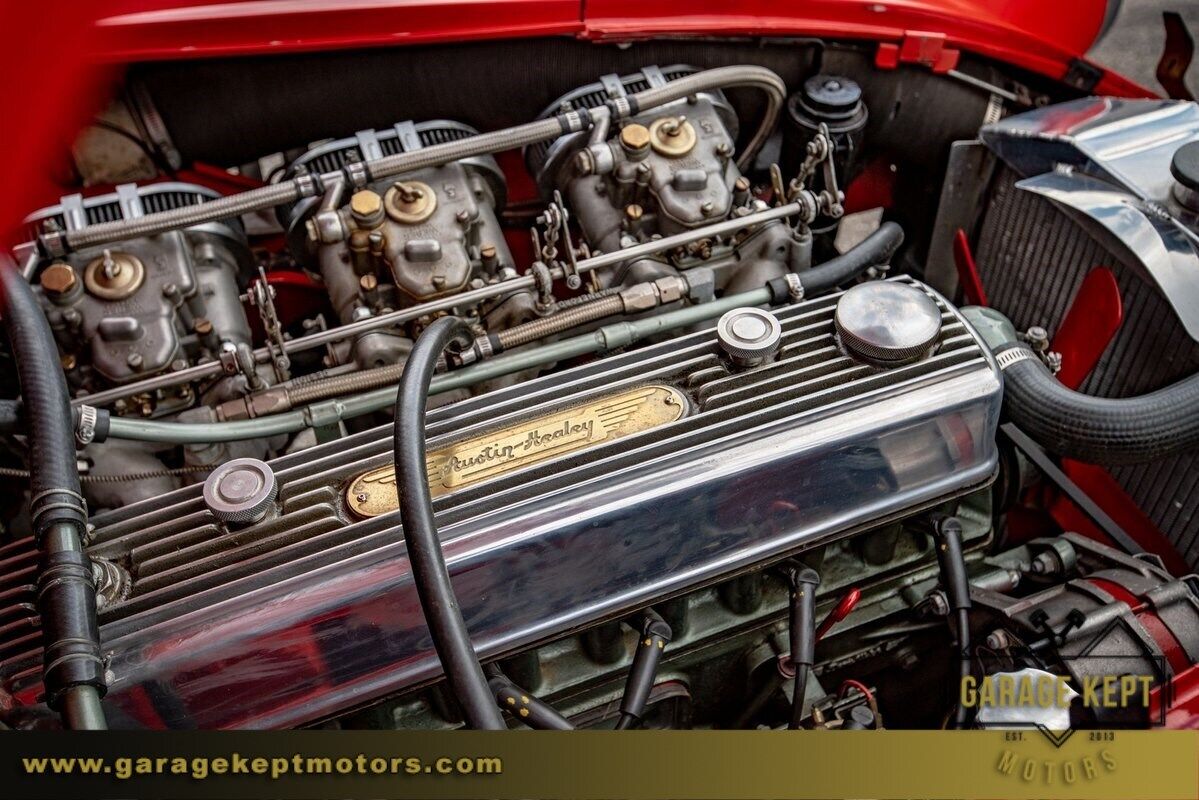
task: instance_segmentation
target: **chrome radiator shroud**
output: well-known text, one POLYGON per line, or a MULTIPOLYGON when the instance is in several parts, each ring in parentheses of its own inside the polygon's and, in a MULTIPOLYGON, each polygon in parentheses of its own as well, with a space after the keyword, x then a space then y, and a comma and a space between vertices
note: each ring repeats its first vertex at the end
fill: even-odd
MULTIPOLYGON (((687 399, 680 419, 459 488, 434 499, 446 554, 474 644, 484 659, 498 657, 957 496, 987 483, 994 476, 1001 379, 993 359, 956 311, 937 295, 944 323, 935 354, 915 363, 883 370, 856 362, 839 351, 831 320, 838 294, 780 310, 783 339, 778 361, 755 369, 730 373, 709 329, 434 410, 429 415, 429 449, 645 386, 671 386, 687 399)), ((247 528, 226 533, 204 506, 199 485, 97 516, 90 554, 128 567, 134 578, 130 595, 101 613, 103 647, 110 660, 109 719, 117 727, 279 727, 301 725, 438 678, 440 670, 411 581, 395 512, 359 520, 346 509, 345 488, 356 478, 391 461, 389 425, 271 462, 280 485, 278 512, 247 528)), ((40 692, 36 628, 25 625, 0 642, 0 667, 6 688, 29 702, 40 692)), ((0 588, 11 608, 23 602, 19 569, 0 588)))
MULTIPOLYGON (((1085 277, 1096 267, 1110 268, 1117 280, 1125 311, 1125 321, 1079 389, 1101 397, 1129 397, 1152 392, 1199 371, 1199 344, 1190 338, 1162 293, 1121 255, 1108 249, 1064 212, 1042 196, 1015 187, 1020 175, 1001 165, 993 181, 975 254, 982 281, 992 306, 1008 315, 1020 330, 1039 324, 1055 335, 1085 277)), ((1186 452, 1154 462, 1110 468, 1113 477, 1194 569, 1199 563, 1199 452, 1186 452)))

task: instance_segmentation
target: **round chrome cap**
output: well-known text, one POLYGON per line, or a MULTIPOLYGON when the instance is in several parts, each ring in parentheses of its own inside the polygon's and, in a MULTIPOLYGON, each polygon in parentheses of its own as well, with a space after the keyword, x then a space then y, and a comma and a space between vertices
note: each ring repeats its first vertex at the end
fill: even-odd
POLYGON ((864 361, 890 365, 918 359, 929 353, 936 341, 941 329, 941 313, 935 302, 924 292, 909 284, 886 281, 878 281, 860 284, 846 291, 838 302, 835 314, 835 326, 842 345, 850 354, 864 361))
POLYGON ((781 327, 774 315, 756 308, 747 307, 730 310, 721 317, 717 325, 717 336, 722 347, 735 363, 748 366, 762 363, 768 359, 778 350, 781 339, 781 327))
POLYGON ((261 520, 276 497, 278 488, 274 473, 266 463, 254 458, 241 458, 227 462, 210 473, 204 484, 203 498, 210 511, 221 521, 234 524, 248 524, 261 520))

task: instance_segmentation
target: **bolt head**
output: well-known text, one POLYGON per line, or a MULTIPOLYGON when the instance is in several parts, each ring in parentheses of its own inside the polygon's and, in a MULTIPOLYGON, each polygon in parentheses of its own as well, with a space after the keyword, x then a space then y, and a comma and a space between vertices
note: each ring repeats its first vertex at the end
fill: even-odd
POLYGON ((62 295, 72 290, 78 283, 77 275, 72 267, 64 263, 55 263, 46 268, 42 273, 40 279, 40 284, 43 290, 49 294, 56 295, 62 295))
POLYGON ((369 190, 362 190, 357 192, 352 196, 350 205, 352 213, 357 217, 368 217, 376 215, 382 211, 382 198, 376 192, 369 190))
POLYGON ((650 146, 650 132, 645 126, 637 123, 633 123, 622 127, 620 134, 620 142, 623 148, 630 152, 641 152, 650 146))

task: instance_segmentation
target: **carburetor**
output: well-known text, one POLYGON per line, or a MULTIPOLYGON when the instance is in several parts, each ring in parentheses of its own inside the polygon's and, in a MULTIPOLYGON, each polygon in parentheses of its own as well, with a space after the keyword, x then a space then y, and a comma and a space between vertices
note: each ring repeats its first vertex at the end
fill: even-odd
MULTIPOLYGON (((493 278, 513 265, 497 216, 507 196, 504 177, 493 157, 486 156, 425 168, 401 176, 373 182, 347 196, 337 208, 324 208, 316 197, 281 211, 291 241, 304 244, 292 252, 307 252, 319 270, 338 318, 344 324, 462 291, 473 283, 493 278)), ((288 175, 343 169, 359 161, 407 151, 475 134, 469 126, 447 121, 403 122, 385 130, 361 131, 354 136, 315 146, 289 166, 288 175)), ((410 339, 384 334, 368 334, 355 345, 354 358, 367 367, 397 362, 410 346, 410 339)))
MULTIPOLYGON (((42 265, 35 276, 38 291, 61 351, 63 365, 73 388, 90 390, 126 384, 167 371, 183 369, 205 356, 216 358, 250 347, 251 331, 240 301, 240 289, 251 258, 240 221, 228 220, 83 250, 42 265)), ((98 222, 139 217, 147 213, 186 206, 216 198, 218 194, 201 186, 179 183, 162 183, 139 187, 133 184, 118 186, 115 193, 88 198, 75 194, 26 218, 34 228, 76 230, 98 222)), ((176 390, 140 398, 142 414, 153 415, 191 405, 191 388, 183 385, 176 390)))
MULTIPOLYGON (((750 181, 743 175, 734 158, 739 120, 722 91, 703 92, 627 119, 617 131, 598 124, 592 132, 564 135, 549 145, 533 145, 526 150, 526 163, 545 197, 560 193, 592 248, 607 253, 661 236, 666 236, 767 207, 752 197, 750 181)), ((723 260, 728 269, 716 270, 717 284, 727 291, 737 291, 809 264, 809 244, 797 241, 785 225, 767 225, 732 260, 723 260)), ((544 117, 572 108, 594 108, 647 88, 660 86, 698 70, 682 64, 664 68, 652 66, 628 76, 609 75, 563 96, 543 112, 544 117)), ((640 282, 675 273, 674 269, 728 255, 727 242, 703 240, 663 259, 642 259, 615 271, 601 272, 598 278, 605 287, 640 282)))

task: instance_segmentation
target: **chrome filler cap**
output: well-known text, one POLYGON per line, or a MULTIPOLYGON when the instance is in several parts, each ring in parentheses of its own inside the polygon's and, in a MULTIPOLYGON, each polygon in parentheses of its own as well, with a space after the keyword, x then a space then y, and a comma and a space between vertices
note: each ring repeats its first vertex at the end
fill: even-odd
POLYGON ((781 326, 774 315, 756 308, 744 307, 726 312, 717 323, 717 335, 721 346, 734 362, 743 366, 754 366, 765 362, 778 350, 781 339, 781 326))
POLYGON ((842 345, 851 355, 868 362, 889 366, 916 360, 928 354, 937 340, 941 327, 941 314, 937 305, 926 293, 911 285, 887 281, 876 281, 857 285, 844 293, 838 302, 835 314, 835 327, 842 345))
POLYGON ((252 458, 240 458, 225 463, 210 474, 204 483, 203 496, 206 505, 216 518, 228 524, 249 524, 261 520, 276 498, 278 487, 273 471, 265 462, 252 458))

